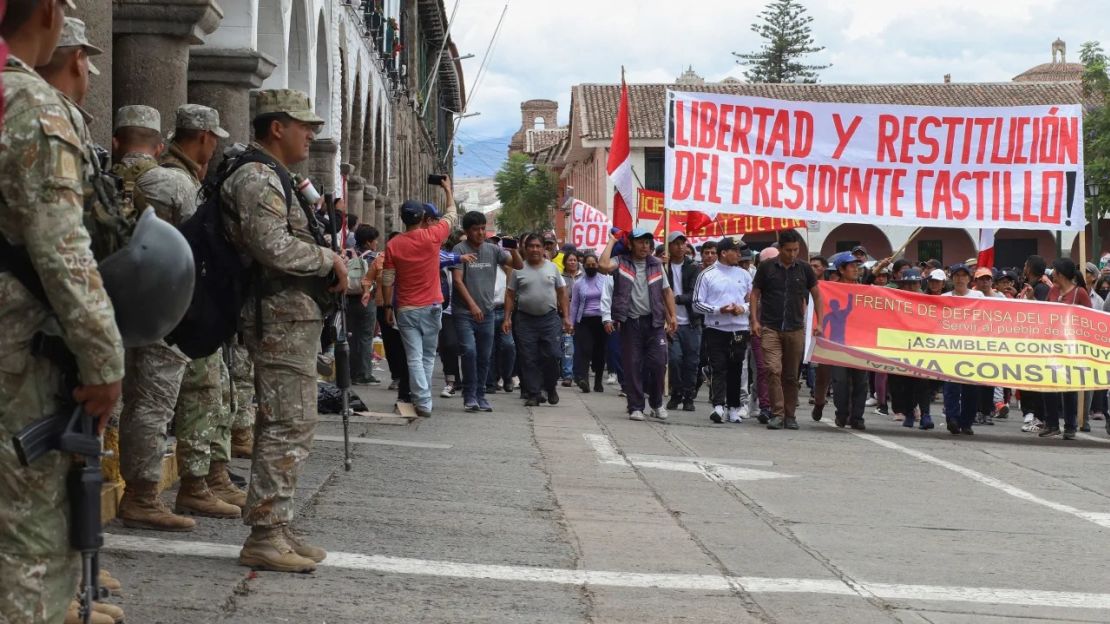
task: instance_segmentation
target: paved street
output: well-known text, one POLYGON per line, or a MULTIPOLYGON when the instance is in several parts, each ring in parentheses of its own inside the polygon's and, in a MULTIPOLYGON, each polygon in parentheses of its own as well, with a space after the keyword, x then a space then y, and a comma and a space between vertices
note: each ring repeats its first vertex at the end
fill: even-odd
MULTIPOLYGON (((799 431, 768 431, 753 420, 740 425, 712 425, 703 413, 674 412, 669 424, 627 421, 614 387, 601 394, 564 390, 560 404, 526 410, 514 396, 494 395, 495 413, 464 414, 461 399, 437 400, 435 417, 406 426, 356 424, 355 469, 343 473, 341 443, 318 440, 300 489, 298 531, 330 551, 329 559, 312 575, 253 573, 234 561, 247 529, 237 522, 202 519, 194 534, 154 534, 111 525, 104 565, 123 581, 128 622, 356 623, 360 622, 896 622, 1110 621, 1110 590, 1105 557, 1110 548, 1110 440, 1096 421, 1094 434, 1072 442, 1037 439, 1019 431, 1020 417, 978 428, 974 438, 954 438, 941 428, 926 433, 870 416, 866 435, 811 422, 803 397, 799 431)), ((372 409, 385 410, 392 396, 383 387, 357 389, 372 409)), ((341 436, 337 418, 325 416, 319 434, 341 436)), ((235 460, 235 471, 245 475, 248 462, 235 460)))

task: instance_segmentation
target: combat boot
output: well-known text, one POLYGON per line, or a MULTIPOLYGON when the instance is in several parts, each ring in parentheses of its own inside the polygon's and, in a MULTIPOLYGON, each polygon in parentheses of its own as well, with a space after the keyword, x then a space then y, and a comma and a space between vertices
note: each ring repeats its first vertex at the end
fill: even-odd
POLYGON ((100 568, 98 576, 98 586, 107 590, 114 595, 118 595, 122 588, 121 582, 110 574, 107 570, 100 568))
POLYGON ((311 545, 303 541, 294 534, 290 527, 287 524, 284 528, 285 539, 298 555, 318 563, 322 562, 326 558, 327 554, 324 549, 311 545))
POLYGON ((196 522, 192 519, 173 514, 158 495, 156 482, 130 481, 126 485, 118 510, 118 516, 126 527, 153 530, 181 532, 194 530, 196 522))
POLYGON ((246 506, 247 494, 232 483, 229 476, 226 462, 219 462, 211 461, 209 473, 205 479, 210 492, 226 503, 242 508, 246 506))
MULTIPOLYGON (((123 621, 123 611, 118 607, 93 602, 94 608, 90 620, 94 624, 117 624, 123 621), (115 617, 118 613, 118 619, 115 617)), ((84 620, 79 616, 79 604, 77 600, 73 600, 69 605, 66 612, 64 620, 64 624, 84 624, 84 620)))
POLYGON ((231 435, 231 448, 232 456, 236 458, 246 458, 248 459, 252 457, 254 443, 253 438, 253 430, 249 427, 238 429, 233 429, 231 435))
POLYGON ((298 554, 286 539, 285 528, 281 526, 269 527, 257 527, 252 527, 251 533, 240 552, 239 564, 257 569, 284 572, 294 572, 303 573, 315 571, 316 565, 314 561, 298 554))
POLYGON ((240 507, 223 501, 212 492, 208 488, 204 477, 182 477, 181 484, 175 504, 175 512, 192 514, 216 518, 240 518, 242 512, 240 507))

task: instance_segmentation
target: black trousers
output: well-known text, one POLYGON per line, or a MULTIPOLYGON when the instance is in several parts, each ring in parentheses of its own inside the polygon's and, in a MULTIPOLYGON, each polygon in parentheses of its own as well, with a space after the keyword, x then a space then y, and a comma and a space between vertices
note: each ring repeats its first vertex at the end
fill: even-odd
POLYGON ((558 313, 554 311, 537 316, 518 311, 514 315, 513 325, 516 333, 517 359, 520 364, 521 385, 525 398, 539 397, 541 391, 550 394, 555 388, 561 367, 562 355, 562 336, 561 319, 558 313))
POLYGON ((837 366, 832 368, 832 377, 835 409, 837 421, 842 421, 847 423, 862 422, 868 391, 867 371, 863 370, 837 366))
POLYGON ((391 374, 391 378, 398 381, 398 400, 405 402, 411 402, 407 357, 404 348, 399 331, 385 322, 385 310, 379 306, 376 311, 378 322, 380 329, 387 362, 391 374))
POLYGON ((929 415, 932 396, 932 384, 930 380, 890 374, 888 378, 888 389, 894 414, 911 415, 915 407, 920 409, 922 415, 929 415))
POLYGON ((703 348, 708 350, 707 358, 711 376, 710 381, 710 403, 715 406, 740 407, 741 403, 742 379, 743 368, 746 364, 746 356, 750 335, 749 331, 727 332, 707 327, 703 329, 703 348))
POLYGON ((460 350, 456 327, 451 315, 444 314, 442 320, 438 348, 443 368, 444 378, 453 380, 455 386, 461 386, 460 362, 459 364, 460 350))
POLYGON ((574 379, 579 380, 588 380, 591 364, 595 374, 595 378, 599 381, 604 373, 609 335, 605 331, 601 316, 591 316, 582 318, 575 328, 574 339, 574 379))

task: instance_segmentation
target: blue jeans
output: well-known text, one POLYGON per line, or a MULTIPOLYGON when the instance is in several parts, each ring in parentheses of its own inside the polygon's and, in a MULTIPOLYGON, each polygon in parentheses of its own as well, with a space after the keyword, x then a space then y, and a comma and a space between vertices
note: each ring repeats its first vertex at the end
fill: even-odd
MULTIPOLYGON (((688 325, 678 325, 677 332, 669 343, 670 397, 693 400, 697 378, 702 338, 702 328, 688 325)), ((735 364, 739 368, 743 368, 744 362, 735 364)))
POLYGON ((944 403, 945 415, 945 420, 957 422, 961 428, 969 428, 974 424, 979 386, 968 384, 961 384, 953 382, 944 382, 942 395, 944 403))
POLYGON ((408 368, 412 400, 415 407, 430 412, 432 408, 431 383, 439 334, 441 327, 442 306, 438 304, 431 306, 397 312, 397 325, 405 351, 408 368))
POLYGON ((453 315, 461 358, 464 404, 485 397, 485 389, 494 341, 495 321, 492 311, 481 321, 476 321, 471 315, 455 312, 453 315))
POLYGON ((573 379, 574 357, 574 339, 572 335, 564 334, 562 341, 562 352, 561 375, 563 379, 573 379))
POLYGON ((491 353, 489 370, 486 380, 486 386, 497 386, 501 382, 508 382, 512 380, 516 359, 516 350, 515 341, 512 334, 504 334, 501 329, 505 316, 504 307, 496 307, 492 313, 494 320, 494 334, 493 349, 491 353))

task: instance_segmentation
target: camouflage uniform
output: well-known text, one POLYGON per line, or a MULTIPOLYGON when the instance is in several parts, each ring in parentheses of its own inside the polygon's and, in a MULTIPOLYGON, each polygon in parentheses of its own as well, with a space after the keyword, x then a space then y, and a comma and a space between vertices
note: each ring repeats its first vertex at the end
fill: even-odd
POLYGON ((60 622, 76 588, 77 558, 69 548, 65 477, 71 460, 59 452, 42 456, 32 467, 20 467, 9 439, 30 422, 54 411, 59 373, 50 362, 31 353, 31 338, 39 331, 63 336, 76 357, 83 384, 106 384, 123 377, 123 351, 111 304, 104 289, 90 247, 90 238, 82 223, 84 180, 93 165, 88 159, 88 133, 80 113, 19 58, 9 57, 3 78, 6 107, 0 149, 0 232, 11 244, 26 246, 58 316, 50 312, 9 273, 0 274, 0 383, 0 622, 60 622))
MULTIPOLYGON (((189 359, 176 348, 160 341, 151 345, 127 350, 127 371, 123 389, 124 407, 120 417, 120 462, 121 474, 125 481, 160 482, 162 474, 161 463, 166 450, 166 428, 172 419, 182 381, 189 359)), ((144 195, 159 217, 177 225, 180 220, 180 211, 156 198, 166 195, 160 188, 177 183, 182 176, 180 171, 154 166, 136 179, 136 186, 144 195)), ((160 117, 155 109, 144 106, 126 106, 117 113, 116 127, 131 126, 160 130, 160 117)), ((158 162, 149 154, 127 153, 120 161, 121 166, 130 167, 141 161, 149 160, 156 166, 158 162)))
MULTIPOLYGON (((275 527, 287 525, 294 516, 293 498, 298 474, 307 459, 318 418, 315 362, 322 328, 322 312, 309 290, 326 290, 325 278, 333 268, 334 256, 329 249, 316 245, 301 208, 287 205, 279 175, 262 163, 249 163, 239 168, 221 187, 221 199, 238 214, 239 224, 226 219, 230 238, 262 268, 256 288, 264 291, 260 304, 261 327, 257 327, 255 294, 250 292, 243 309, 243 335, 254 365, 259 395, 256 416, 254 450, 244 523, 254 527, 275 527)), ((260 91, 256 103, 256 113, 298 111, 309 123, 323 123, 312 112, 304 93, 286 90, 260 91)), ((253 149, 265 151, 261 145, 251 144, 253 149)))
POLYGON ((254 404, 255 394, 254 372, 249 353, 245 346, 235 343, 232 349, 232 365, 230 371, 234 388, 234 395, 233 399, 235 407, 232 426, 233 430, 249 429, 253 428, 255 417, 255 408, 254 404))

